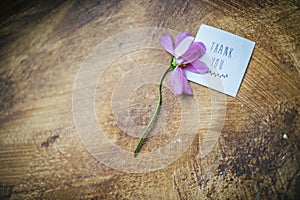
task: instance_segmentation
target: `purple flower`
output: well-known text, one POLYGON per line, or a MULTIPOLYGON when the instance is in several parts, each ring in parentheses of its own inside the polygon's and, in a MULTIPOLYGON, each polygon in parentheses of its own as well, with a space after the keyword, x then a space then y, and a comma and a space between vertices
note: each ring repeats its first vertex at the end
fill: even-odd
POLYGON ((171 83, 174 93, 178 95, 184 93, 188 94, 192 94, 192 91, 189 85, 185 72, 188 71, 199 74, 207 73, 208 69, 205 63, 199 60, 205 53, 206 49, 205 45, 201 42, 195 42, 193 36, 189 34, 184 32, 177 35, 175 45, 174 44, 172 39, 170 35, 164 35, 161 39, 161 44, 165 50, 174 56, 169 67, 174 69, 171 75, 171 83))

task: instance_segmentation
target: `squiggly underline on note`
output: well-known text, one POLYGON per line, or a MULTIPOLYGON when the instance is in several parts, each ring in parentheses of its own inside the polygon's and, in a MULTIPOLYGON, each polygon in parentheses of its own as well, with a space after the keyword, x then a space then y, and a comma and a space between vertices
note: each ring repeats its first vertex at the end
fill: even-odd
POLYGON ((213 73, 210 69, 207 73, 208 73, 212 76, 222 78, 228 78, 228 74, 222 74, 214 72, 213 73))

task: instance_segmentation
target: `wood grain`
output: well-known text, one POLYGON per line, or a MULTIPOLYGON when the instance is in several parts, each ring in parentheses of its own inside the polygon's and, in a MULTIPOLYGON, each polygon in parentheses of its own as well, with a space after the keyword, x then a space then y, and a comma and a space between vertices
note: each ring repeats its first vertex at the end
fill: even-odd
MULTIPOLYGON (((299 198, 300 172, 300 120, 299 116, 300 90, 300 21, 299 2, 286 0, 276 1, 211 1, 207 0, 195 1, 105 1, 21 1, 1 1, 0 20, 0 199, 295 199, 299 198), (201 23, 216 27, 255 41, 256 45, 249 65, 237 98, 225 96, 198 85, 191 83, 197 101, 201 103, 200 112, 203 117, 198 123, 196 136, 192 144, 180 158, 161 169, 145 173, 130 173, 113 169, 95 158, 81 140, 73 120, 72 99, 74 84, 81 65, 99 44, 112 36, 125 31, 147 27, 167 28, 177 31, 186 31, 195 35, 201 23), (208 135, 208 127, 219 127, 219 122, 213 113, 213 109, 226 114, 222 123, 222 129, 215 129, 208 135), (216 139, 217 143, 210 148, 206 148, 207 144, 212 144, 216 139), (216 99, 212 109, 212 98, 216 99)), ((105 125, 105 135, 122 149, 131 150, 135 143, 134 138, 121 131, 123 127, 116 123, 110 103, 101 101, 103 95, 112 93, 114 87, 106 83, 117 83, 123 73, 133 68, 135 63, 159 63, 167 65, 169 61, 167 54, 154 50, 142 50, 125 55, 115 60, 97 84, 97 89, 95 113, 100 124, 105 125)), ((166 84, 164 91, 166 99, 161 117, 169 125, 165 127, 158 125, 159 133, 146 141, 142 153, 149 152, 171 141, 180 121, 180 106, 166 84)), ((156 95, 155 84, 147 84, 142 88, 134 91, 128 103, 133 121, 140 126, 145 125, 152 113, 156 95)), ((149 70, 147 76, 152 74, 149 70)))

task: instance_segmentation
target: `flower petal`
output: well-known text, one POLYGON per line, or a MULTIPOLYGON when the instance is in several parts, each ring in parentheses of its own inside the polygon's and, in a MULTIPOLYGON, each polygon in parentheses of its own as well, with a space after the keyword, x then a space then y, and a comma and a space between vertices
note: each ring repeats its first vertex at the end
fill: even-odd
MULTIPOLYGON (((203 53, 203 43, 197 42, 193 42, 188 49, 184 54, 177 58, 177 63, 180 64, 185 64, 193 62, 201 57, 201 55, 205 55, 203 53)), ((205 49, 204 52, 205 54, 205 49)))
POLYGON ((177 47, 182 41, 183 40, 187 37, 192 37, 192 35, 188 33, 184 32, 180 33, 179 33, 176 38, 176 41, 175 46, 177 47))
POLYGON ((191 45, 194 41, 194 37, 190 36, 188 36, 184 38, 183 39, 176 47, 175 45, 175 50, 174 50, 176 59, 183 55, 190 47, 191 45))
POLYGON ((174 51, 175 47, 171 37, 171 36, 167 34, 162 37, 160 43, 161 41, 161 44, 165 50, 174 56, 174 51))
POLYGON ((183 68, 184 70, 199 74, 203 74, 207 72, 209 69, 207 65, 203 62, 199 60, 197 60, 189 64, 185 67, 183 68))
POLYGON ((206 52, 206 45, 205 47, 204 43, 200 42, 196 42, 199 43, 199 47, 201 54, 200 52, 200 57, 201 59, 202 55, 203 57, 206 52))
POLYGON ((176 67, 172 73, 171 76, 171 82, 172 88, 175 94, 179 95, 183 93, 190 94, 192 94, 192 92, 187 79, 186 76, 186 75, 183 69, 179 67, 176 67))

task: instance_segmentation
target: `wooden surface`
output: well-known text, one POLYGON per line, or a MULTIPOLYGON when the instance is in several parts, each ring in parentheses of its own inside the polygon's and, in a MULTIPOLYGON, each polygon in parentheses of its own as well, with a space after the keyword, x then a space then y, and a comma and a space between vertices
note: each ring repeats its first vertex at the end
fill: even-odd
MULTIPOLYGON (((300 159, 299 155, 300 139, 299 99, 300 95, 300 14, 298 1, 207 1, 58 1, 1 1, 0 50, 0 199, 295 199, 299 198, 300 178, 300 159), (132 173, 114 169, 98 160, 81 140, 73 120, 72 99, 75 80, 81 66, 96 46, 108 38, 124 31, 147 27, 167 28, 177 31, 186 31, 195 35, 201 23, 214 26, 249 39, 256 42, 254 52, 237 98, 226 96, 191 83, 196 99, 203 103, 199 113, 205 117, 214 116, 199 121, 196 136, 188 150, 175 161, 160 169, 143 173, 132 173), (225 114, 221 130, 216 130, 210 137, 207 133, 208 126, 215 127, 220 125, 210 109, 224 110, 225 114), (209 142, 215 140, 217 145, 212 145, 212 149, 204 148, 209 142), (216 103, 212 108, 212 97, 216 103)), ((144 49, 116 59, 99 80, 96 91, 95 109, 98 122, 104 126, 107 137, 119 147, 128 151, 134 146, 136 139, 121 131, 122 125, 116 124, 110 102, 102 99, 112 95, 113 86, 121 77, 119 73, 130 69, 134 63, 159 63, 167 66, 169 59, 168 55, 162 51, 144 49)), ((165 100, 161 118, 167 124, 161 133, 146 141, 141 153, 151 151, 171 141, 181 120, 179 103, 171 91, 164 87, 165 100)), ((132 110, 131 117, 137 125, 145 125, 150 118, 156 95, 155 84, 146 84, 131 95, 128 104, 132 110)), ((150 69, 140 76, 154 76, 150 69)))

